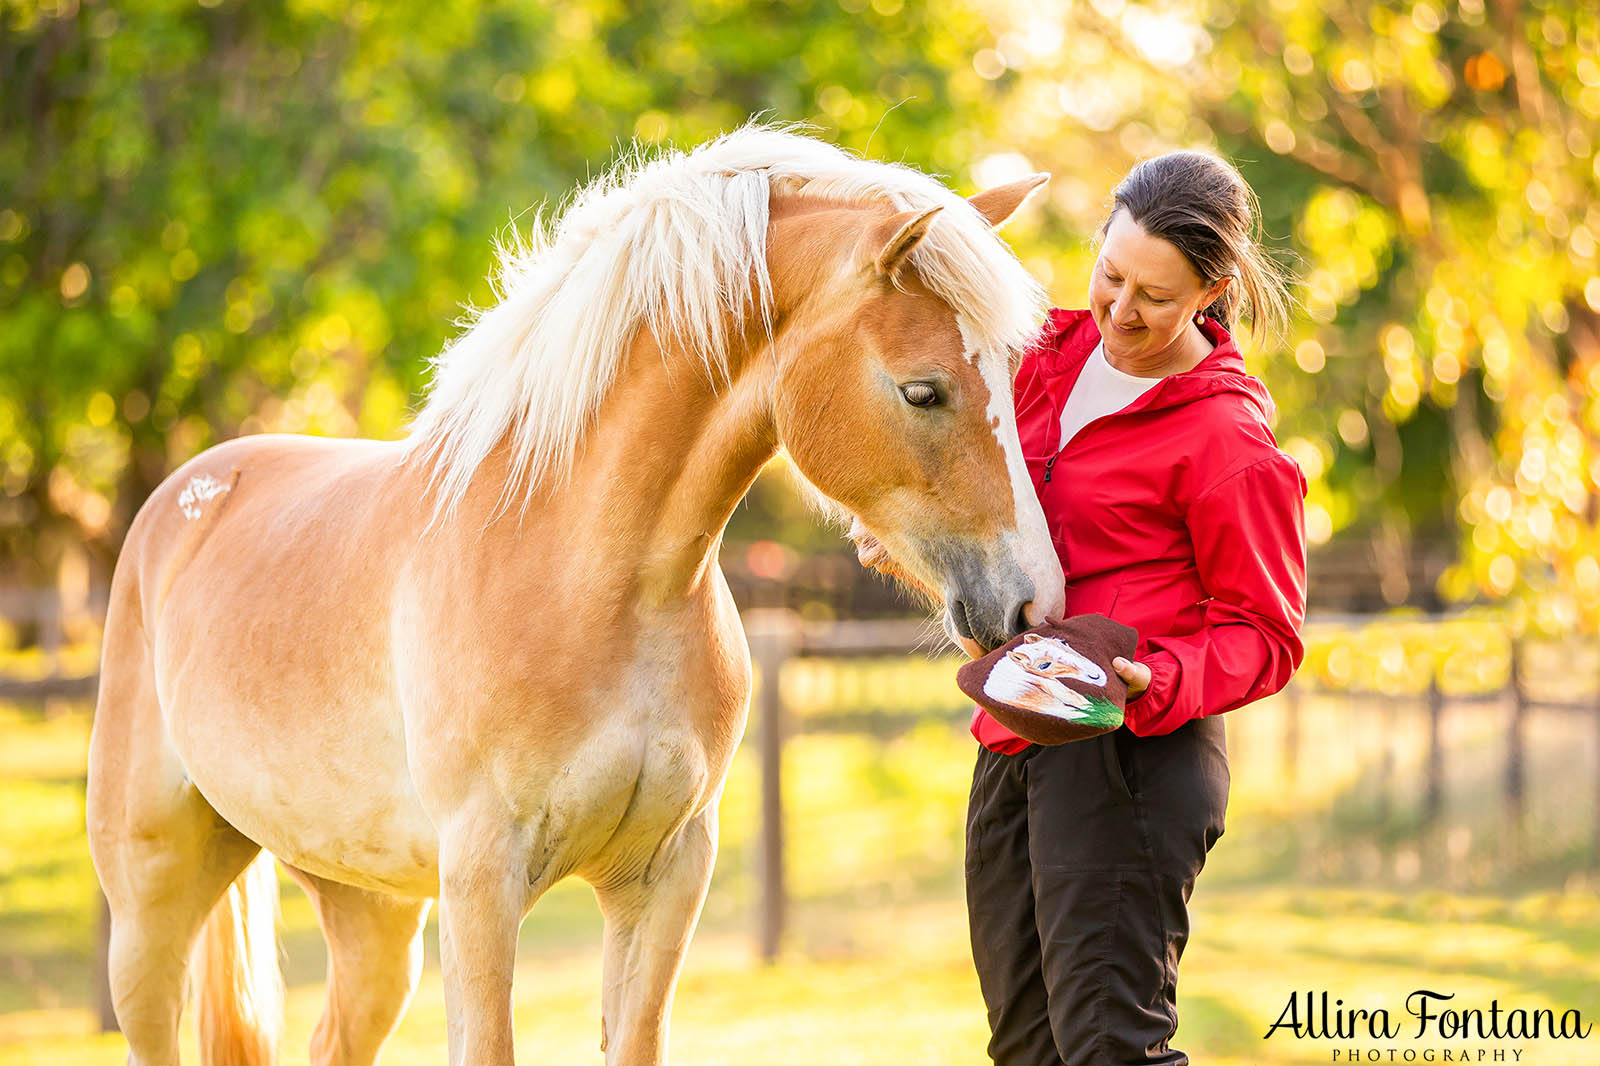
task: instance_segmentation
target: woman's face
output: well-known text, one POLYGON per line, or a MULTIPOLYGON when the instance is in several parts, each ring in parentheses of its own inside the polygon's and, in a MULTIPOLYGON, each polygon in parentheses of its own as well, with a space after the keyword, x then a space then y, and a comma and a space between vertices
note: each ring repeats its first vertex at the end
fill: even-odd
POLYGON ((1108 354, 1122 362, 1154 368, 1182 335, 1188 324, 1219 294, 1226 281, 1208 287, 1176 245, 1149 234, 1124 210, 1116 210, 1107 228, 1089 286, 1089 304, 1108 354))

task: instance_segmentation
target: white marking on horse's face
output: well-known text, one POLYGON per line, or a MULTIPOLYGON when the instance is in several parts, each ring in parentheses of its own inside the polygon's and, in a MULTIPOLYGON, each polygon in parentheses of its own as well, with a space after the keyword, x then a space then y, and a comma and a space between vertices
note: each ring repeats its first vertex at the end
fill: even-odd
POLYGON ((229 491, 230 486, 208 475, 198 475, 191 478, 177 500, 180 511, 190 520, 198 519, 203 511, 202 503, 229 491))
POLYGON ((968 359, 977 366, 990 394, 986 414, 1006 460, 1007 472, 1012 491, 1015 534, 1008 535, 1014 556, 1021 570, 1034 584, 1035 596, 1028 609, 1028 622, 1034 625, 1042 623, 1046 617, 1060 617, 1065 611, 1064 577, 1043 513, 1022 455, 1016 424, 1011 380, 1004 357, 979 349, 975 332, 958 315, 958 323, 968 359))

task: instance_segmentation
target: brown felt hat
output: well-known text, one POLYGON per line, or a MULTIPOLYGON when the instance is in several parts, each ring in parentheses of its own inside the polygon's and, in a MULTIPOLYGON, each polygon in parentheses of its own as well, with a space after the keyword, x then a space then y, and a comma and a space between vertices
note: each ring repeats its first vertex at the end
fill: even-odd
POLYGON ((1138 633, 1132 628, 1096 613, 1047 622, 1022 634, 988 654, 961 667, 956 678, 962 691, 986 709, 1000 724, 1027 741, 1043 745, 1057 745, 1110 732, 1123 724, 1127 686, 1110 665, 1115 657, 1134 658, 1138 633))

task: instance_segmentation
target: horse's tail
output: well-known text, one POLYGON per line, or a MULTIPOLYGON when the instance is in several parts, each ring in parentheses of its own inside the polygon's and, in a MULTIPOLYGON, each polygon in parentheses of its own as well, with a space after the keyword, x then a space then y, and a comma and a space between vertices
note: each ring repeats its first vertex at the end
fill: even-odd
POLYGON ((229 887, 207 919, 197 950, 196 964, 200 1058, 204 1066, 270 1066, 275 1063, 283 1026, 284 986, 277 955, 277 918, 278 890, 273 858, 264 851, 229 887))

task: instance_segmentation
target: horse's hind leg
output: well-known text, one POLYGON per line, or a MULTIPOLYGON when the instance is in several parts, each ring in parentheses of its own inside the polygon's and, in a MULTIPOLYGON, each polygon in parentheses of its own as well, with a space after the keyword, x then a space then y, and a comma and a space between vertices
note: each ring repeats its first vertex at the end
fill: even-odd
POLYGON ((189 783, 166 775, 143 776, 136 772, 119 782, 102 777, 90 797, 91 846, 112 917, 107 972, 116 1016, 129 1045, 129 1062, 138 1066, 175 1066, 178 1062, 178 1028, 190 955, 204 921, 226 889, 260 851, 259 847, 224 822, 189 783))
POLYGON ((423 929, 431 900, 379 894, 325 879, 291 868, 290 872, 312 898, 328 947, 327 997, 325 1011, 313 1035, 310 1060, 313 1066, 369 1066, 377 1061, 382 1046, 395 1028, 417 985, 423 959, 423 929))
POLYGON ((709 884, 717 846, 717 818, 714 804, 688 821, 676 836, 666 841, 646 872, 620 885, 596 885, 596 894, 605 920, 604 985, 602 1001, 602 1040, 608 1066, 657 1066, 666 1060, 667 1033, 673 990, 709 884))
POLYGON ((204 921, 225 890, 260 851, 258 846, 225 823, 189 780, 167 736, 138 635, 108 623, 106 652, 89 756, 87 823, 91 851, 112 915, 108 973, 114 1008, 130 1049, 130 1062, 139 1066, 169 1066, 178 1062, 178 1028, 190 955, 204 921))
POLYGON ((167 1066, 178 1062, 178 1023, 182 1009, 190 954, 203 923, 228 886, 261 849, 225 824, 197 796, 175 803, 159 830, 147 821, 145 832, 161 833, 161 838, 128 841, 113 849, 96 850, 111 915, 108 976, 118 1022, 128 1042, 130 1063, 140 1066, 167 1066))

